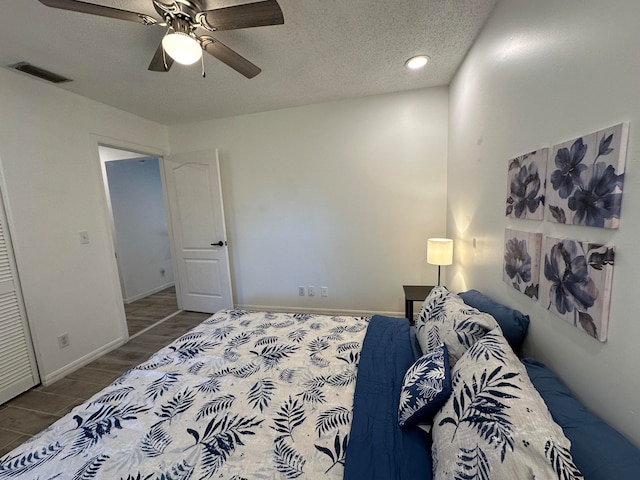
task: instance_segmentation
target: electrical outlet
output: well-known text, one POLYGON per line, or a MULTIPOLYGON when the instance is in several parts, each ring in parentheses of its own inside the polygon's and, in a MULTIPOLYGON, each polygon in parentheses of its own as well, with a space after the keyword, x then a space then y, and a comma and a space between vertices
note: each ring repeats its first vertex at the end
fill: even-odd
POLYGON ((308 286, 308 290, 307 288, 308 294, 310 296, 315 296, 315 287, 313 286, 308 286))
POLYGON ((298 295, 301 296, 305 296, 305 287, 303 286, 299 286, 298 289, 298 295))
POLYGON ((80 231, 79 234, 79 240, 80 244, 88 244, 90 243, 88 231, 80 231))
POLYGON ((65 332, 57 337, 59 348, 62 349, 68 347, 70 344, 69 337, 67 332, 65 332))
POLYGON ((322 286, 321 289, 321 296, 324 297, 328 297, 328 288, 326 286, 322 286))

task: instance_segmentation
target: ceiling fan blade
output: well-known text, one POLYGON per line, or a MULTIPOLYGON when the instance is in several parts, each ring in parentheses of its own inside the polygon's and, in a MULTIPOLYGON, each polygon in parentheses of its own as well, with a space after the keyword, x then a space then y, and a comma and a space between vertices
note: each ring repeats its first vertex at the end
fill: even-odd
POLYGON ((199 39, 204 50, 216 58, 248 78, 252 78, 261 72, 261 69, 234 51, 217 40, 209 36, 201 36, 199 39))
POLYGON ((77 0, 38 0, 44 5, 49 7, 89 14, 124 20, 149 25, 157 23, 156 19, 148 15, 95 4, 88 3, 77 0))
POLYGON ((174 62, 174 59, 169 55, 164 53, 162 43, 160 43, 148 67, 148 70, 153 71, 162 72, 166 72, 170 69, 174 62))
POLYGON ((282 12, 280 7, 276 0, 266 0, 258 2, 204 11, 197 15, 197 19, 205 28, 211 31, 229 30, 263 26, 283 24, 284 20, 282 12))

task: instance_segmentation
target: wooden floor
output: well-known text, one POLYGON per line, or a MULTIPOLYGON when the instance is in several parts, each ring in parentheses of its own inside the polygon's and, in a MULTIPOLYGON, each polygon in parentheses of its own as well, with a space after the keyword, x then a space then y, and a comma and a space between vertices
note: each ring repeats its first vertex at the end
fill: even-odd
POLYGON ((47 387, 38 386, 0 406, 0 457, 7 453, 72 410, 74 406, 78 405, 111 383, 127 370, 141 363, 151 355, 200 323, 210 315, 191 312, 182 312, 155 326, 151 326, 178 310, 175 301, 175 290, 172 288, 125 306, 129 326, 130 340, 122 346, 106 354, 47 387))
POLYGON ((175 287, 172 286, 162 291, 125 305, 125 313, 130 337, 133 337, 159 321, 179 311, 177 303, 175 287))

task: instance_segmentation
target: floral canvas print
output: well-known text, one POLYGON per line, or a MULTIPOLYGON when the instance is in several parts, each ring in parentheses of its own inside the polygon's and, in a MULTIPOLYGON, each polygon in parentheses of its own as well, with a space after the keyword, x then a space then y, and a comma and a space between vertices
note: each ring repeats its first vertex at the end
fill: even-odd
POLYGON ((527 232, 505 229, 505 246, 503 276, 504 282, 512 286, 517 290, 534 299, 538 299, 539 281, 540 258, 542 238, 542 234, 538 233, 527 232))
POLYGON ((615 250, 613 246, 546 237, 543 248, 544 256, 544 274, 541 280, 541 299, 546 308, 576 327, 602 342, 606 341, 608 325, 612 280, 615 255, 615 250))
POLYGON ((506 205, 506 216, 512 218, 542 220, 544 216, 545 192, 545 186, 548 150, 544 148, 509 160, 508 173, 508 187, 506 205))
POLYGON ((624 170, 628 133, 628 124, 624 123, 554 146, 548 167, 547 212, 547 219, 560 223, 606 228, 618 228, 619 224, 624 178, 624 170))

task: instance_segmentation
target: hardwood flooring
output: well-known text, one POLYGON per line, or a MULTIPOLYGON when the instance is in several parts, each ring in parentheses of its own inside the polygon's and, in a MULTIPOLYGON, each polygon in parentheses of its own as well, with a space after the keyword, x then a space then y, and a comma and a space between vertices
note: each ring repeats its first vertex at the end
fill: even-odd
POLYGON ((131 303, 124 305, 130 338, 133 337, 163 319, 179 311, 177 303, 175 287, 172 286, 164 290, 131 303))
POLYGON ((194 327, 210 316, 209 314, 182 311, 162 322, 157 323, 178 310, 175 301, 175 291, 173 287, 125 306, 131 339, 126 344, 106 354, 47 387, 38 386, 0 406, 0 457, 11 451, 32 436, 50 425, 119 377, 125 371, 141 363, 154 353, 194 327))

